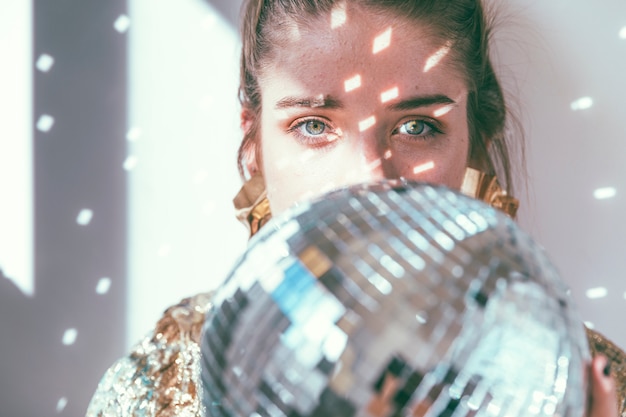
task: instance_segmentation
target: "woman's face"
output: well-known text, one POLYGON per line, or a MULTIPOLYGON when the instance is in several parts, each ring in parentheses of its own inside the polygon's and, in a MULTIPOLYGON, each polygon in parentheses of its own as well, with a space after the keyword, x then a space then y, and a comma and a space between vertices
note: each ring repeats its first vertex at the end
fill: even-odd
POLYGON ((402 177, 445 185, 456 189, 460 187, 468 160, 469 142, 466 109, 467 88, 461 74, 452 67, 448 54, 449 44, 434 42, 423 26, 403 20, 386 18, 366 11, 350 9, 347 14, 340 10, 325 18, 316 19, 306 28, 293 28, 289 41, 275 51, 275 57, 259 79, 262 97, 260 140, 262 167, 272 211, 276 215, 297 201, 344 185, 378 179, 402 177))

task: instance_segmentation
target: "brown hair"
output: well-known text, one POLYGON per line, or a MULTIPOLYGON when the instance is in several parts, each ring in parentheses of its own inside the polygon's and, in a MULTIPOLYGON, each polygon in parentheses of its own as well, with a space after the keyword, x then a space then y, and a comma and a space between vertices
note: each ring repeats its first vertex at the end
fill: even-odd
MULTIPOLYGON (((451 55, 455 64, 464 74, 468 90, 467 116, 470 140, 470 160, 476 161, 482 166, 476 167, 490 174, 498 173, 503 187, 510 192, 513 188, 511 159, 505 131, 507 116, 507 109, 500 83, 494 71, 489 54, 489 41, 491 30, 481 0, 342 0, 348 3, 354 3, 383 12, 390 12, 425 25, 435 37, 452 44, 451 55)), ((243 111, 249 118, 249 124, 239 149, 238 163, 240 174, 245 178, 245 169, 255 154, 256 162, 260 164, 260 149, 256 149, 261 109, 261 93, 258 81, 260 72, 271 60, 272 54, 281 37, 285 38, 288 23, 305 21, 304 19, 329 13, 340 0, 245 0, 243 5, 242 44, 239 96, 243 111)))

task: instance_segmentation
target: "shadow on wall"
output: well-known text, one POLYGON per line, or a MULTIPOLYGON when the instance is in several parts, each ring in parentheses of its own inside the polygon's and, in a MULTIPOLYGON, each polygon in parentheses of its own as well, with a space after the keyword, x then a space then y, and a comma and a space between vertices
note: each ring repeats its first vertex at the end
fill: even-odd
MULTIPOLYGON (((126 179, 122 166, 126 153, 126 36, 114 29, 114 22, 127 11, 126 0, 91 2, 33 0, 34 41, 32 63, 44 52, 54 58, 54 64, 48 72, 35 71, 33 75, 34 94, 33 117, 35 122, 43 115, 54 117, 54 124, 48 129, 33 130, 34 202, 34 297, 26 297, 3 272, 0 276, 0 415, 13 417, 64 416, 82 416, 103 372, 122 353, 124 345, 126 306, 126 179), (90 209, 94 217, 88 222, 78 223, 77 216, 83 209, 90 209), (109 283, 105 291, 98 284, 105 276, 109 283)), ((11 196, 3 196, 2 204, 11 204, 11 196)))
POLYGON ((27 416, 32 409, 27 409, 28 396, 37 395, 33 390, 39 385, 31 382, 40 378, 36 371, 46 369, 45 363, 49 361, 51 354, 50 350, 44 350, 37 347, 45 346, 47 337, 45 329, 39 327, 38 319, 40 315, 35 301, 25 296, 0 269, 0 351, 2 355, 0 362, 0 372, 3 382, 0 392, 0 404, 2 404, 2 412, 14 416, 27 416))
POLYGON ((205 0, 206 2, 217 10, 234 28, 239 29, 240 12, 242 0, 205 0))

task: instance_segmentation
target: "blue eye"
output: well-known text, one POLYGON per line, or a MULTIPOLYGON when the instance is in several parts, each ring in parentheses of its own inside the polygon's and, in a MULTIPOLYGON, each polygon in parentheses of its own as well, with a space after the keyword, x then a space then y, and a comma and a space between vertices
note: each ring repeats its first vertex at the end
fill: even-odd
POLYGON ((326 124, 319 120, 307 120, 303 125, 304 128, 306 132, 307 133, 313 136, 317 136, 322 134, 325 132, 326 128, 326 124))
POLYGON ((332 126, 330 121, 325 121, 324 119, 311 117, 296 121, 288 130, 301 144, 313 148, 319 148, 324 147, 333 143, 340 137, 339 132, 332 126))
POLYGON ((403 134, 414 135, 414 136, 423 135, 426 130, 432 129, 428 124, 421 120, 411 120, 404 123, 400 126, 399 132, 403 134))

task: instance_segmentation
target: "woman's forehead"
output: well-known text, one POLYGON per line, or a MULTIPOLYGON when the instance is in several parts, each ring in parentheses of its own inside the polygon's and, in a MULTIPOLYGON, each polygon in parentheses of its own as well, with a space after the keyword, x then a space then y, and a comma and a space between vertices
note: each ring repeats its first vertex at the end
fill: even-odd
POLYGON ((346 3, 340 2, 329 12, 323 12, 317 15, 306 14, 278 17, 279 25, 269 25, 278 28, 277 32, 285 44, 289 44, 302 46, 303 41, 310 40, 311 35, 323 42, 329 43, 338 42, 350 42, 354 45, 369 45, 370 52, 374 54, 383 50, 390 45, 392 32, 396 32, 394 37, 407 36, 413 39, 421 39, 424 43, 429 41, 434 43, 441 42, 436 40, 431 25, 396 13, 386 12, 370 7, 353 4, 349 8, 346 3))
POLYGON ((347 14, 341 25, 327 16, 317 16, 304 24, 283 26, 288 34, 271 55, 260 78, 261 90, 273 77, 285 82, 297 82, 304 90, 326 94, 346 93, 361 88, 377 89, 376 94, 394 95, 394 89, 406 92, 417 88, 425 92, 433 88, 438 90, 443 83, 459 84, 464 79, 452 62, 453 45, 450 41, 440 40, 431 35, 427 27, 415 22, 408 24, 406 18, 395 18, 360 10, 350 19, 347 14))

